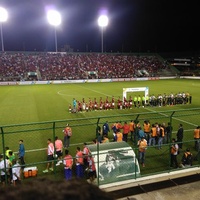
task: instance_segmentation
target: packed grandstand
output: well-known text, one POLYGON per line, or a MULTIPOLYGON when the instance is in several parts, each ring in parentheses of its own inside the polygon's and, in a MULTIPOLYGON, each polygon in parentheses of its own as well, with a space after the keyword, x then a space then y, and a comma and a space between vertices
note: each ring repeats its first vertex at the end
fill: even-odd
POLYGON ((166 71, 171 69, 169 67, 162 58, 156 55, 148 55, 142 56, 130 54, 111 54, 89 53, 70 53, 72 54, 64 53, 14 53, 5 52, 0 55, 0 81, 28 81, 33 80, 37 81, 56 80, 67 80, 90 79, 122 78, 145 77, 153 77, 163 75, 162 71, 166 70, 166 71))
POLYGON ((194 71, 189 73, 188 68, 193 69, 193 68, 187 65, 175 65, 173 60, 168 61, 157 54, 141 54, 103 53, 69 53, 63 52, 55 53, 49 52, 45 53, 33 52, 2 52, 0 55, 0 81, 37 81, 60 80, 69 80, 92 79, 100 79, 123 78, 148 77, 170 76, 181 75, 181 73, 192 75, 194 71))

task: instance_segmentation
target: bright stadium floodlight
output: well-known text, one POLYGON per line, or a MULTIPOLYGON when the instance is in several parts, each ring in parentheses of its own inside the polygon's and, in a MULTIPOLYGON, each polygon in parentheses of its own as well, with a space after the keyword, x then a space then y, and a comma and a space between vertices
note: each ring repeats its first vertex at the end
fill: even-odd
POLYGON ((104 44, 103 40, 103 36, 104 26, 105 28, 108 24, 108 17, 105 15, 101 15, 98 19, 98 24, 101 28, 101 50, 102 54, 104 50, 103 49, 103 42, 104 44))
POLYGON ((49 24, 54 26, 55 28, 55 47, 57 53, 57 36, 56 27, 60 25, 61 23, 61 16, 59 12, 55 10, 49 10, 47 14, 47 17, 49 24))
POLYGON ((2 26, 3 22, 6 22, 8 17, 8 14, 6 9, 1 7, 0 8, 0 19, 1 33, 1 38, 2 52, 4 51, 4 47, 3 34, 3 24, 2 26))

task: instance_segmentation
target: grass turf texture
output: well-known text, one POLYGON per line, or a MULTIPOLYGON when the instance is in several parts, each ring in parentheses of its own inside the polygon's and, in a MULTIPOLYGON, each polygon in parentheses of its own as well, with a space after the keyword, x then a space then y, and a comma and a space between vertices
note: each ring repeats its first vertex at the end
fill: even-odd
MULTIPOLYGON (((123 82, 97 83, 71 84, 55 85, 41 85, 19 86, 0 86, 0 108, 1 112, 0 119, 0 125, 20 124, 27 123, 48 121, 61 120, 67 121, 72 119, 76 120, 76 124, 82 123, 79 118, 86 119, 85 123, 92 124, 94 125, 88 125, 86 129, 82 127, 74 127, 71 142, 70 153, 75 157, 75 149, 78 145, 82 147, 82 143, 90 141, 95 138, 95 124, 98 117, 109 117, 100 122, 102 123, 106 120, 110 122, 129 120, 131 117, 123 118, 122 115, 127 114, 141 113, 153 111, 167 111, 185 109, 196 108, 200 108, 199 98, 200 84, 200 80, 174 79, 172 80, 145 81, 123 82), (110 100, 113 95, 117 101, 119 95, 122 99, 122 89, 132 87, 145 87, 148 86, 150 95, 166 94, 182 92, 189 92, 192 96, 192 105, 178 105, 171 107, 151 107, 128 110, 120 110, 96 111, 72 114, 68 112, 68 105, 72 103, 73 98, 81 101, 83 97, 85 100, 97 98, 97 101, 101 96, 104 101, 107 95, 110 100), (112 117, 112 116, 120 115, 117 117, 112 117), (94 117, 96 119, 89 119, 94 117)), ((52 130, 48 130, 43 132, 39 131, 25 133, 9 134, 9 136, 5 138, 5 146, 9 146, 14 151, 18 150, 18 140, 23 138, 26 150, 32 150, 47 146, 46 140, 50 137, 52 140, 52 130)), ((195 125, 199 125, 199 116, 188 117, 186 116, 181 118, 181 120, 175 120, 174 129, 175 133, 178 128, 178 124, 184 122, 184 129, 188 130, 186 139, 193 140, 193 131, 195 125)), ((30 163, 46 161, 46 151, 34 152, 27 153, 25 158, 26 163, 30 163)), ((149 164, 150 168, 156 170, 153 167, 157 161, 156 156, 158 153, 155 149, 151 152, 155 155, 148 159, 148 153, 147 156, 147 160, 152 160, 149 164)), ((151 123, 158 122, 168 122, 169 118, 157 119, 150 120, 152 115, 147 116, 151 123)), ((62 128, 63 130, 65 123, 62 123, 60 129, 56 130, 55 134, 63 140, 62 128)), ((146 168, 142 169, 141 173, 151 173, 155 172, 146 168)), ((164 158, 164 152, 167 151, 168 146, 164 147, 159 153, 164 158)), ((46 164, 40 164, 39 169, 40 173, 45 168, 46 164)), ((130 93, 131 96, 138 95, 143 95, 143 92, 139 92, 135 93, 130 93)), ((158 171, 163 168, 162 164, 156 166, 158 171)), ((62 171, 62 167, 59 166, 57 172, 62 171)), ((189 143, 188 146, 192 147, 193 143, 189 143)), ((110 138, 112 138, 112 134, 110 132, 110 138)), ((168 162, 167 156, 165 161, 168 162)), ((42 123, 39 127, 43 127, 42 123)), ((172 136, 176 136, 174 132, 172 136)), ((131 142, 128 143, 133 146, 131 142)))

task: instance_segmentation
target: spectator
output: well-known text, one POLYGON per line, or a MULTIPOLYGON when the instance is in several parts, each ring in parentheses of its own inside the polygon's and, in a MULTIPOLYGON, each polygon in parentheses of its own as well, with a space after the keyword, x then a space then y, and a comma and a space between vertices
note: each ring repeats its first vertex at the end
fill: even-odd
POLYGON ((199 151, 199 146, 200 132, 200 126, 197 126, 194 130, 194 134, 195 146, 195 150, 199 151))
POLYGON ((84 168, 85 170, 88 166, 88 160, 89 150, 87 146, 87 143, 84 143, 83 146, 83 150, 82 154, 83 152, 83 158, 84 168))
POLYGON ((64 148, 68 148, 70 144, 70 139, 72 135, 72 128, 68 125, 70 124, 66 124, 66 128, 63 130, 64 136, 64 148))
POLYGON ((156 140, 155 139, 157 135, 156 127, 155 124, 152 124, 151 133, 150 132, 149 146, 153 145, 154 146, 155 146, 156 140))
POLYGON ((57 159, 58 160, 56 166, 58 166, 62 163, 63 149, 63 144, 62 140, 60 140, 56 135, 55 140, 55 147, 56 151, 57 159))
POLYGON ((134 133, 135 125, 132 119, 129 124, 131 136, 131 141, 135 142, 133 141, 135 141, 135 137, 134 133))
POLYGON ((109 138, 107 136, 103 136, 102 143, 108 143, 109 142, 109 138))
POLYGON ((18 162, 14 159, 12 162, 12 180, 13 186, 15 186, 21 184, 21 168, 18 162))
POLYGON ((139 160, 141 163, 144 168, 145 166, 145 154, 147 147, 147 142, 145 138, 143 137, 138 141, 139 155, 139 160))
POLYGON ((145 137, 147 141, 148 144, 150 136, 151 126, 149 120, 144 120, 143 128, 144 128, 145 137))
POLYGON ((118 130, 116 133, 116 141, 118 142, 122 142, 123 140, 123 135, 119 129, 118 130))
POLYGON ((110 131, 110 127, 109 129, 108 121, 107 121, 103 124, 102 131, 103 137, 105 134, 108 138, 108 134, 110 131))
POLYGON ((50 169, 50 171, 51 171, 55 170, 53 169, 54 161, 53 163, 54 159, 54 145, 51 141, 51 139, 48 139, 47 142, 48 146, 47 147, 47 161, 48 161, 46 169, 42 172, 44 173, 48 173, 50 169))
POLYGON ((138 130, 138 141, 142 139, 143 138, 145 138, 145 134, 141 127, 139 125, 138 130))
POLYGON ((20 164, 23 166, 21 166, 23 170, 25 167, 25 163, 24 159, 25 153, 25 149, 22 138, 20 141, 19 139, 19 150, 18 154, 20 162, 20 164))
POLYGON ((2 186, 5 186, 6 178, 6 174, 8 174, 9 170, 9 163, 7 159, 4 159, 4 157, 1 153, 0 155, 0 168, 1 182, 2 186))
POLYGON ((94 160, 92 156, 93 155, 89 155, 88 160, 88 176, 91 183, 93 183, 96 177, 96 170, 94 160))
POLYGON ((122 126, 123 132, 123 141, 127 142, 128 138, 128 135, 130 131, 129 123, 128 125, 127 122, 124 122, 124 125, 122 126))
POLYGON ((181 167, 187 167, 192 166, 193 157, 192 153, 191 153, 189 148, 187 148, 182 157, 181 163, 181 167))
POLYGON ((176 134, 177 138, 177 142, 180 150, 181 149, 182 149, 183 142, 182 144, 183 139, 183 135, 184 131, 182 123, 181 125, 180 123, 179 128, 177 132, 177 136, 176 134))
POLYGON ((159 131, 160 129, 159 133, 160 131, 158 138, 158 149, 161 149, 162 147, 163 142, 165 134, 163 126, 160 124, 159 125, 159 131))
POLYGON ((69 154, 69 150, 66 149, 65 152, 65 156, 63 161, 64 167, 64 172, 65 178, 66 180, 70 180, 72 178, 72 174, 73 160, 72 156, 69 154))
POLYGON ((72 179, 68 181, 56 181, 44 178, 39 178, 30 181, 25 184, 23 184, 19 187, 15 188, 16 187, 8 187, 3 190, 1 190, 1 200, 6 200, 10 199, 15 200, 28 200, 32 199, 45 200, 53 199, 57 200, 62 199, 67 199, 86 200, 90 199, 107 200, 114 200, 114 197, 108 193, 102 190, 97 186, 89 183, 85 180, 76 179, 72 179))
POLYGON ((175 138, 172 139, 171 152, 171 162, 170 167, 173 167, 175 164, 175 168, 178 168, 177 156, 178 154, 179 147, 177 143, 176 142, 175 138))
POLYGON ((171 139, 171 135, 173 130, 173 127, 172 127, 170 122, 168 122, 168 126, 166 128, 167 139, 167 143, 169 143, 171 139))
POLYGON ((101 135, 101 127, 98 125, 97 124, 96 131, 96 140, 99 136, 100 133, 101 135))
POLYGON ((77 147, 76 154, 76 172, 77 178, 83 178, 84 174, 83 167, 84 163, 83 162, 83 154, 81 150, 80 151, 80 147, 77 147))

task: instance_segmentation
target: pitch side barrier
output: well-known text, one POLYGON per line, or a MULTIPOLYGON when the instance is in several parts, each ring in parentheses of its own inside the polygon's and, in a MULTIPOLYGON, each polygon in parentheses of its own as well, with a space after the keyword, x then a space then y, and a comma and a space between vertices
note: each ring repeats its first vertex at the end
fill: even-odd
MULTIPOLYGON (((86 79, 80 80, 58 80, 40 81, 14 81, 0 82, 0 86, 3 85, 39 85, 44 84, 42 85, 49 84, 62 84, 79 83, 90 83, 107 82, 117 82, 126 81, 124 82, 133 81, 140 81, 157 80, 163 80, 174 79, 178 77, 174 76, 171 76, 173 77, 156 77, 138 78, 124 78, 106 79, 100 79, 84 80, 86 79)), ((182 76, 178 78, 180 78, 183 79, 200 79, 200 77, 186 76, 182 76)))
POLYGON ((57 80, 39 81, 14 81, 4 82, 0 82, 0 85, 41 85, 41 84, 43 85, 48 84, 46 85, 53 84, 62 84, 79 83, 92 83, 107 82, 111 82, 132 81, 142 81, 153 80, 170 79, 174 79, 177 77, 150 77, 146 78, 124 78, 106 79, 97 79, 85 80, 87 79, 79 80, 57 80))
MULTIPOLYGON (((55 136, 63 140, 63 130, 66 126, 67 123, 69 123, 73 131, 70 143, 70 152, 75 161, 76 148, 78 147, 83 148, 83 143, 86 142, 90 147, 91 152, 95 157, 96 167, 99 167, 96 183, 99 185, 118 184, 126 184, 127 181, 132 181, 144 177, 150 177, 156 174, 170 173, 173 171, 178 171, 184 168, 180 168, 170 167, 170 157, 171 139, 176 137, 179 124, 183 124, 184 130, 183 147, 177 157, 179 165, 181 162, 181 158, 187 147, 190 148, 195 159, 194 159, 193 165, 189 168, 200 167, 200 149, 194 149, 195 142, 194 137, 194 129, 199 126, 200 116, 199 118, 200 108, 195 108, 191 109, 185 109, 165 111, 155 112, 134 113, 121 115, 103 116, 60 120, 54 121, 39 122, 23 124, 0 125, 0 153, 5 154, 5 147, 9 147, 15 154, 17 159, 17 154, 19 147, 18 140, 23 139, 26 151, 25 157, 26 167, 37 167, 38 171, 38 176, 42 176, 47 163, 46 157, 47 143, 47 139, 49 138, 54 142, 55 136), (170 137, 168 141, 165 136, 162 148, 158 149, 158 143, 147 147, 145 157, 145 167, 137 164, 138 154, 138 149, 137 142, 132 141, 129 132, 127 145, 113 141, 113 133, 111 128, 114 123, 119 122, 123 125, 125 121, 129 123, 132 120, 142 127, 145 120, 150 121, 151 125, 155 123, 162 124, 170 122, 174 130, 170 130, 170 137), (98 126, 103 127, 103 124, 107 121, 111 131, 108 134, 110 142, 106 145, 98 147, 99 146, 92 146, 93 140, 96 136, 96 131, 98 126), (113 155, 115 160, 111 160, 110 164, 106 158, 106 154, 111 159, 113 155), (124 173, 124 169, 129 169, 125 177, 124 173), (109 178, 111 172, 113 178, 109 178)), ((55 164, 54 172, 48 174, 53 176, 57 179, 63 179, 63 165, 56 166, 55 164)), ((76 167, 74 162, 73 171, 74 169, 74 175, 76 167)))

